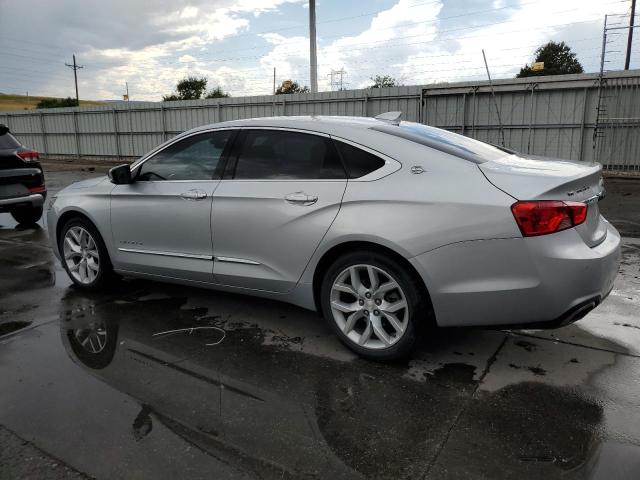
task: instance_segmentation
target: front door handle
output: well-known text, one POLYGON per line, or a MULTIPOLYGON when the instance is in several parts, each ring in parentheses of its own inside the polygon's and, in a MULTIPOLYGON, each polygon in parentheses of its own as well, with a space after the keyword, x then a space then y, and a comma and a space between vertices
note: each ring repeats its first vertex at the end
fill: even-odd
POLYGON ((283 198, 289 203, 296 205, 306 206, 315 204, 318 200, 318 196, 312 195, 307 194, 303 192, 296 192, 288 194, 283 198))
POLYGON ((195 201, 200 200, 207 198, 207 193, 203 191, 195 189, 194 189, 186 191, 180 194, 181 198, 185 200, 195 201))

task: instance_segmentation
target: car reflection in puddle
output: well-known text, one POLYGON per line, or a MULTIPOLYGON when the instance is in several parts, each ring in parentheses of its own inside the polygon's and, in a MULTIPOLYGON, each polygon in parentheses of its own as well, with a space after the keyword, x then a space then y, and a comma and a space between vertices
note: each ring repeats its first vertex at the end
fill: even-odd
POLYGON ((478 473, 501 476, 506 465, 510 471, 558 476, 582 470, 594 449, 603 412, 599 406, 569 390, 532 382, 516 383, 492 392, 477 391, 479 379, 475 367, 464 363, 448 363, 417 381, 407 364, 381 365, 350 357, 347 361, 297 350, 300 342, 313 351, 314 336, 293 338, 292 345, 273 340, 273 335, 254 322, 233 322, 231 312, 241 310, 245 298, 232 295, 217 315, 208 314, 212 309, 190 307, 187 299, 161 294, 128 294, 116 301, 106 296, 71 292, 63 300, 65 307, 60 324, 62 340, 70 357, 98 379, 137 400, 141 409, 132 422, 130 434, 139 442, 152 435, 158 422, 185 441, 255 478, 419 478, 430 470, 437 477, 446 475, 448 465, 458 465, 457 474, 474 477, 478 473), (214 326, 226 332, 222 342, 220 332, 203 329, 176 335, 153 334, 195 326, 214 326), (462 429, 454 436, 451 431, 455 425, 462 429), (496 454, 495 462, 486 457, 496 454))

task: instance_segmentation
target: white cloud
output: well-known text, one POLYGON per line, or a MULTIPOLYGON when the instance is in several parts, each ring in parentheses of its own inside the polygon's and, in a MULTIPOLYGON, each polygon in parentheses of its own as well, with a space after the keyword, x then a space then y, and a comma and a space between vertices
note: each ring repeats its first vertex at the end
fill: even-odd
MULTIPOLYGON (((64 53, 52 55, 53 45, 39 53, 34 45, 15 43, 17 57, 3 57, 4 72, 33 69, 46 74, 29 76, 29 82, 38 82, 37 90, 30 85, 28 90, 46 94, 69 96, 69 71, 63 66, 69 51, 75 50, 81 63, 86 65, 79 76, 81 95, 87 98, 119 98, 124 81, 129 81, 133 99, 158 100, 173 89, 177 81, 185 75, 206 75, 212 87, 218 84, 235 95, 264 94, 271 92, 272 70, 276 66, 278 81, 290 78, 309 86, 309 43, 304 24, 289 37, 290 25, 285 19, 291 2, 304 7, 304 0, 192 0, 179 6, 172 0, 155 0, 152 6, 127 0, 96 3, 76 0, 78 9, 63 8, 47 0, 23 0, 7 4, 0 19, 3 37, 24 38, 13 18, 23 18, 27 11, 39 11, 41 15, 33 19, 34 29, 47 38, 53 28, 64 53), (252 33, 267 13, 281 13, 285 27, 268 33, 252 33), (85 22, 90 8, 92 17, 106 19, 88 27, 85 22), (39 60, 23 60, 20 55, 52 58, 48 64, 39 60), (54 75, 46 76, 50 65, 58 69, 54 75), (40 17, 48 19, 46 23, 38 23, 40 17)), ((320 90, 329 90, 328 74, 333 69, 345 68, 348 89, 370 85, 369 77, 378 74, 389 74, 408 84, 485 78, 481 49, 485 49, 494 77, 512 76, 531 58, 535 47, 551 39, 568 41, 585 67, 592 69, 597 62, 604 13, 624 13, 629 5, 612 0, 521 0, 518 4, 511 0, 435 1, 397 0, 392 6, 372 16, 361 32, 333 37, 325 36, 340 25, 353 32, 352 22, 318 26, 318 77, 320 90)), ((327 18, 341 17, 340 7, 320 5, 327 18)), ((0 73, 0 81, 5 89, 7 78, 0 73)))

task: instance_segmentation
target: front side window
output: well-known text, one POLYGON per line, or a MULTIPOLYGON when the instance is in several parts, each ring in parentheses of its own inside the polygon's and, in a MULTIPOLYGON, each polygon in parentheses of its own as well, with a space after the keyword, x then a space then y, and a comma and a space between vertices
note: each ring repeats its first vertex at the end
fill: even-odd
POLYGON ((238 154, 234 178, 241 179, 336 179, 345 178, 345 173, 336 150, 330 139, 322 136, 288 131, 268 130, 246 130, 238 154))
POLYGON ((167 147, 142 164, 137 179, 139 181, 186 180, 212 180, 225 147, 232 134, 231 130, 214 131, 191 136, 167 147))

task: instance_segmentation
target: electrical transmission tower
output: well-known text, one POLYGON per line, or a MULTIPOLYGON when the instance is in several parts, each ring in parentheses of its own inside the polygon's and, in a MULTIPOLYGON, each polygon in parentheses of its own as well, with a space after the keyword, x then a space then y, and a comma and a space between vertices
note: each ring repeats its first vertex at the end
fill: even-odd
POLYGON ((622 52, 618 50, 611 50, 611 44, 616 42, 617 37, 628 31, 627 49, 625 63, 625 69, 630 61, 630 47, 634 28, 640 27, 634 24, 633 17, 635 13, 635 1, 633 1, 628 26, 625 22, 626 14, 619 14, 605 15, 602 38, 600 65, 597 83, 596 119, 593 134, 593 160, 603 164, 603 168, 616 168, 627 165, 626 158, 636 153, 628 151, 626 142, 620 142, 619 137, 621 129, 630 122, 634 121, 635 116, 631 110, 632 101, 620 102, 620 98, 631 98, 635 94, 634 85, 625 80, 607 76, 608 69, 607 64, 612 62, 606 56, 622 52))
POLYGON ((331 91, 339 90, 343 90, 343 78, 347 72, 342 68, 339 70, 331 70, 331 72, 328 76, 330 80, 330 87, 331 91))
POLYGON ((71 64, 65 63, 66 66, 72 68, 74 72, 75 87, 76 99, 78 103, 78 107, 79 105, 78 85, 77 76, 77 70, 85 67, 83 66, 77 65, 76 60, 75 54, 73 54, 73 64, 71 64))

